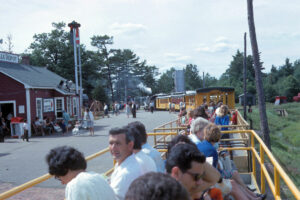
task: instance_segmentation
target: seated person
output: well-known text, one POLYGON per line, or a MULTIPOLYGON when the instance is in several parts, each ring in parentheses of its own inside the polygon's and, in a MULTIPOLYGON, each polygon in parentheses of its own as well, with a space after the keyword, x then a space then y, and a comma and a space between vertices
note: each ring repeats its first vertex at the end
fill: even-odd
POLYGON ((36 117, 34 123, 36 130, 41 132, 42 134, 43 135, 44 135, 43 124, 40 122, 38 117, 36 117))
POLYGON ((64 120, 58 120, 57 123, 62 130, 62 134, 64 134, 66 131, 66 127, 64 122, 62 121, 64 120))
POLYGON ((105 181, 101 175, 93 172, 86 172, 87 163, 82 153, 75 149, 71 147, 65 146, 61 146, 50 150, 49 154, 45 157, 49 168, 49 173, 55 176, 56 179, 60 180, 62 184, 66 184, 65 199, 70 200, 116 200, 115 194, 109 184, 105 181))
POLYGON ((44 118, 43 116, 43 129, 44 129, 46 133, 52 134, 53 133, 53 129, 54 129, 52 124, 50 122, 49 118, 45 116, 44 118))
POLYGON ((151 172, 137 178, 134 182, 132 182, 125 196, 125 200, 153 200, 151 199, 160 200, 190 200, 189 195, 186 189, 178 182, 168 174, 151 172))

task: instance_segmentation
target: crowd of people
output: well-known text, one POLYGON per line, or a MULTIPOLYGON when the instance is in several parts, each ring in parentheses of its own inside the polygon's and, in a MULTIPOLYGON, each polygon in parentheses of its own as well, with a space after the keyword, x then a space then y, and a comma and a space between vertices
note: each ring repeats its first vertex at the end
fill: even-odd
MULTIPOLYGON (((65 198, 69 200, 86 199, 90 199, 149 200, 193 199, 196 200, 205 199, 224 200, 222 199, 256 200, 265 199, 267 195, 255 193, 244 184, 227 151, 218 152, 218 147, 221 137, 221 130, 213 123, 199 115, 204 116, 202 109, 197 112, 193 112, 195 117, 191 121, 189 135, 179 135, 173 138, 169 144, 166 156, 166 161, 162 160, 160 153, 148 144, 146 130, 144 124, 138 121, 132 122, 123 127, 112 128, 109 132, 109 137, 108 142, 111 155, 116 162, 112 175, 107 179, 94 172, 86 172, 86 162, 82 154, 77 150, 71 147, 64 146, 52 149, 46 158, 49 168, 49 173, 61 181, 62 184, 66 184, 65 198), (212 162, 209 161, 212 156, 212 162)), ((186 119, 186 124, 190 121, 186 119)), ((216 119, 221 116, 217 115, 216 119)))

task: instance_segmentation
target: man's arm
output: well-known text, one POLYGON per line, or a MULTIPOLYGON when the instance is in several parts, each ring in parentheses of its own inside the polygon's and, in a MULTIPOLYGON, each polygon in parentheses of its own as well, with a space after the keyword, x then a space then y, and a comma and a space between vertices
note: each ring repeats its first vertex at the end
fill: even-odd
POLYGON ((204 164, 204 172, 205 174, 203 178, 203 184, 199 185, 199 191, 203 191, 207 189, 212 186, 218 182, 221 176, 217 169, 213 167, 213 166, 206 162, 204 164))

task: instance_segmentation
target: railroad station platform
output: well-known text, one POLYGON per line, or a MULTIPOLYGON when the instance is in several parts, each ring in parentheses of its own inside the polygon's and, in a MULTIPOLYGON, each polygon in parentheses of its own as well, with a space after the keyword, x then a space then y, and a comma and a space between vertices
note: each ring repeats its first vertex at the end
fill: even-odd
MULTIPOLYGON (((140 121, 146 126, 147 132, 152 132, 154 128, 162 124, 173 120, 177 118, 177 114, 171 113, 164 111, 146 112, 143 110, 138 110, 137 114, 137 118, 127 118, 127 116, 124 112, 117 116, 111 114, 109 118, 101 118, 95 121, 95 136, 89 136, 89 130, 84 130, 82 134, 73 136, 70 129, 68 134, 63 136, 59 133, 56 134, 30 138, 28 142, 17 139, 6 138, 5 143, 1 143, 0 148, 0 193, 4 192, 10 189, 47 173, 48 171, 45 156, 49 151, 52 148, 63 145, 67 145, 72 146, 83 152, 85 156, 90 155, 103 149, 108 147, 108 131, 113 127, 121 127, 133 121, 140 121)), ((8 199, 11 200, 51 200, 64 199, 64 186, 61 185, 60 182, 52 178, 34 187, 24 191, 8 199)), ((113 162, 110 153, 106 153, 101 158, 97 158, 88 162, 88 171, 94 171, 102 174, 113 166, 113 162)), ((153 140, 149 139, 150 145, 153 140)))

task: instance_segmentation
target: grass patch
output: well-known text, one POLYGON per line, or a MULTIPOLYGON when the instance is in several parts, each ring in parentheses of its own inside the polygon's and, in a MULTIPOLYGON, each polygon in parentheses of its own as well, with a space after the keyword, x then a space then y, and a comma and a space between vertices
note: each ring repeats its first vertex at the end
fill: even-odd
MULTIPOLYGON (((273 154, 286 172, 294 182, 299 189, 300 186, 300 148, 300 103, 289 103, 276 106, 273 104, 268 104, 267 102, 266 107, 268 120, 270 132, 271 146, 273 154), (287 110, 288 116, 284 117, 279 116, 276 110, 283 109, 287 110)), ((248 121, 252 120, 254 130, 260 130, 260 120, 258 107, 254 105, 252 113, 247 113, 248 117, 248 121)), ((240 113, 243 114, 243 111, 240 113)))

